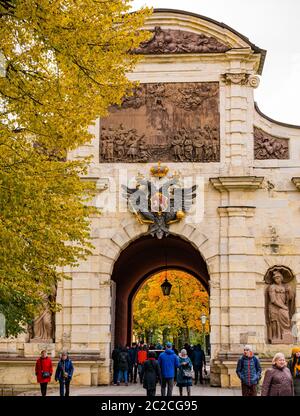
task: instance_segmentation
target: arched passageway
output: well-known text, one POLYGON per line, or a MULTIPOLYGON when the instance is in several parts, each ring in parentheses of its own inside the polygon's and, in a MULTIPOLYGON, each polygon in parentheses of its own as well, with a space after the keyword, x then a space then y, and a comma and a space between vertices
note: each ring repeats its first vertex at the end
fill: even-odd
POLYGON ((159 271, 172 268, 185 271, 189 273, 199 280, 209 292, 209 276, 206 264, 199 251, 189 242, 177 236, 171 235, 166 238, 159 240, 150 236, 145 236, 138 239, 133 242, 126 248, 121 253, 114 266, 112 278, 116 285, 115 310, 115 344, 120 344, 124 345, 131 342, 132 334, 132 298, 143 282, 150 276, 159 271))

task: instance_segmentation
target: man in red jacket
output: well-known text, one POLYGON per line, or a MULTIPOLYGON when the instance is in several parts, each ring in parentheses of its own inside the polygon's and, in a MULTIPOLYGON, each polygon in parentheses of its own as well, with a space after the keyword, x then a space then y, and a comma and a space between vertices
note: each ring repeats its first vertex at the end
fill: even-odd
POLYGON ((51 378, 53 371, 52 361, 50 357, 47 356, 47 350, 42 350, 40 358, 36 361, 35 372, 35 373, 37 377, 37 382, 40 383, 41 392, 42 396, 46 396, 48 383, 51 381, 51 378))

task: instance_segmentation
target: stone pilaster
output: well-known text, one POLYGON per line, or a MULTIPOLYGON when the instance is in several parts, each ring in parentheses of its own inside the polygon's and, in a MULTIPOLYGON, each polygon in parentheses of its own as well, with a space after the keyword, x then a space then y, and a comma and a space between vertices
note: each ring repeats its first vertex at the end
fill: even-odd
POLYGON ((248 204, 248 195, 260 187, 264 178, 252 176, 236 176, 234 177, 225 177, 211 178, 210 182, 221 194, 221 205, 218 209, 220 220, 220 297, 221 343, 221 351, 239 352, 242 344, 256 342, 256 330, 255 326, 256 318, 256 277, 252 270, 251 265, 255 258, 255 242, 254 223, 255 207, 248 204))
POLYGON ((254 106, 253 89, 259 85, 259 78, 248 72, 246 63, 240 59, 234 59, 234 56, 230 56, 230 62, 228 72, 221 75, 221 105, 225 105, 225 118, 224 122, 225 130, 223 132, 225 139, 224 153, 222 159, 224 163, 222 168, 224 173, 230 175, 248 175, 252 173, 253 157, 253 119, 251 107, 249 100, 254 106))

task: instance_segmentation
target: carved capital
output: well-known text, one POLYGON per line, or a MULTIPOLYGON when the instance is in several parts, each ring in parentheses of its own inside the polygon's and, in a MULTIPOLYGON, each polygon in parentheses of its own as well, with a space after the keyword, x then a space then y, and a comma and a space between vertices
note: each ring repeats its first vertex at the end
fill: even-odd
POLYGON ((221 74, 221 79, 224 84, 226 85, 230 85, 234 84, 237 85, 250 86, 253 88, 257 88, 259 85, 260 80, 258 76, 251 75, 246 73, 226 73, 222 75, 221 74))
POLYGON ((243 73, 226 73, 221 76, 221 80, 226 84, 224 85, 229 85, 233 84, 238 85, 247 85, 249 78, 249 74, 243 73))

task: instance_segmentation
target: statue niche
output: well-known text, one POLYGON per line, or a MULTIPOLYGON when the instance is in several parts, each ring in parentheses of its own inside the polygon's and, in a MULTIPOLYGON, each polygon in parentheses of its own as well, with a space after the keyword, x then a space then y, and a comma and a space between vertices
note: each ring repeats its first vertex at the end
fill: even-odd
POLYGON ((29 336, 30 342, 54 342, 55 334, 54 336, 55 328, 55 316, 54 312, 50 309, 50 303, 55 301, 56 297, 56 287, 54 287, 52 292, 50 296, 46 294, 40 294, 43 299, 43 308, 40 314, 33 320, 32 324, 29 329, 29 336))
POLYGON ((295 279, 291 270, 283 266, 275 266, 269 269, 264 279, 267 285, 265 295, 266 320, 268 343, 275 344, 289 344, 293 343, 292 328, 292 323, 291 319, 295 312, 295 279))

